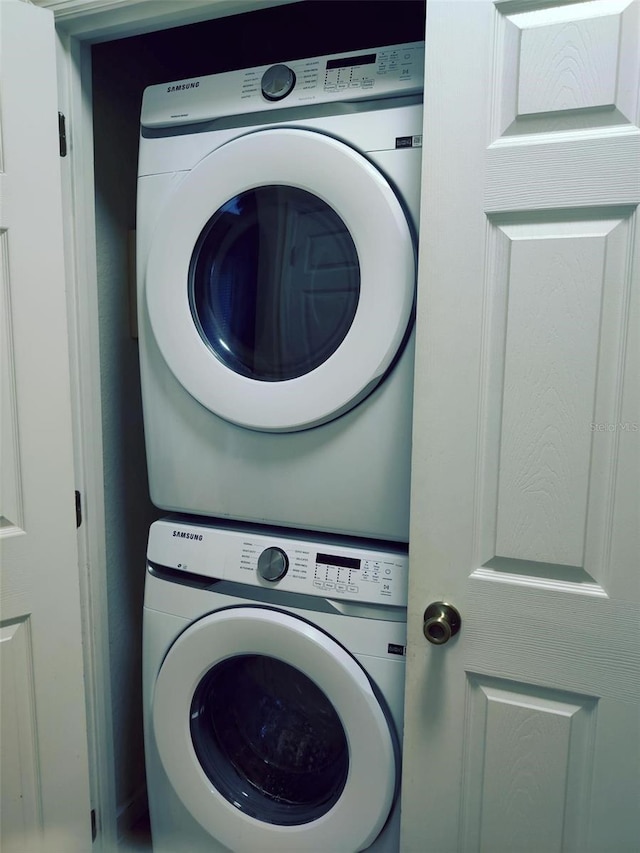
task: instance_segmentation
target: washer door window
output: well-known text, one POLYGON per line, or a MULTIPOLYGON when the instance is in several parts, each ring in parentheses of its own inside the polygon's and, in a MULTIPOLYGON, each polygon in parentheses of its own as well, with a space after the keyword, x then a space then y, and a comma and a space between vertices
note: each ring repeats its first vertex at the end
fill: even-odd
POLYGON ((246 850, 276 849, 285 853, 299 853, 303 850, 361 850, 369 846, 382 830, 393 805, 398 778, 398 745, 393 726, 361 666, 345 649, 323 632, 296 616, 264 607, 244 606, 223 609, 191 625, 171 647, 158 674, 153 703, 153 726, 158 750, 167 776, 186 808, 212 837, 234 850, 240 837, 246 850))
POLYGON ((283 186, 264 186, 241 193, 222 206, 209 221, 198 239, 189 268, 189 292, 192 314, 201 337, 213 354, 235 373, 261 381, 284 381, 300 377, 320 366, 338 349, 354 321, 360 290, 360 275, 357 251, 344 222, 325 202, 303 189, 283 186))
POLYGON ((220 147, 204 158, 182 180, 160 218, 152 239, 145 275, 146 299, 151 325, 163 357, 184 388, 210 411, 238 425, 265 431, 294 431, 310 428, 340 416, 366 397, 384 377, 406 340, 414 302, 416 258, 413 235, 402 205, 384 176, 366 158, 343 143, 317 132, 288 127, 251 132, 220 147))
POLYGON ((208 777, 227 800, 248 814, 267 822, 286 826, 307 823, 326 814, 342 794, 349 768, 347 739, 340 719, 327 697, 308 677, 287 663, 262 655, 241 655, 213 667, 197 687, 191 707, 190 728, 195 752, 208 777))

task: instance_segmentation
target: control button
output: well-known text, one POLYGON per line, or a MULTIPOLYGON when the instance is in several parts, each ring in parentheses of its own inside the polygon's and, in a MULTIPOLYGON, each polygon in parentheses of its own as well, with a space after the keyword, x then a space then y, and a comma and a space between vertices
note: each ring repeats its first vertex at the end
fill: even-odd
POLYGON ((275 547, 269 547, 261 553, 258 559, 257 568, 259 575, 264 579, 268 581, 273 582, 280 580, 287 572, 289 565, 289 561, 287 555, 282 549, 275 547))
POLYGON ((326 581, 324 584, 324 588, 327 589, 334 589, 336 586, 334 582, 330 581, 326 581))
POLYGON ((351 584, 347 586, 347 591, 353 593, 357 593, 359 589, 356 585, 351 584))
POLYGON ((261 87, 262 93, 267 100, 274 101, 280 100, 287 96, 292 90, 296 81, 296 76, 292 69, 283 64, 277 64, 269 68, 263 75, 261 82, 261 87))
POLYGON ((319 580, 314 580, 313 583, 314 587, 322 589, 324 586, 323 582, 319 580))
POLYGON ((339 591, 343 592, 347 591, 347 585, 344 583, 336 583, 336 590, 339 591))

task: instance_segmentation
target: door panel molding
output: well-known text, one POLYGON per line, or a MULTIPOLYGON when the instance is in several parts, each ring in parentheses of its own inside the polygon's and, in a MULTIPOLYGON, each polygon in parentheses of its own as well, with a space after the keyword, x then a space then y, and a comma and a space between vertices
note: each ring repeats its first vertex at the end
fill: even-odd
POLYGON ((586 829, 589 811, 589 780, 593 771, 598 698, 469 673, 467 677, 465 740, 461 826, 462 850, 521 850, 526 839, 527 849, 553 851, 586 849, 586 829), (539 822, 541 812, 549 816, 546 822, 539 822))

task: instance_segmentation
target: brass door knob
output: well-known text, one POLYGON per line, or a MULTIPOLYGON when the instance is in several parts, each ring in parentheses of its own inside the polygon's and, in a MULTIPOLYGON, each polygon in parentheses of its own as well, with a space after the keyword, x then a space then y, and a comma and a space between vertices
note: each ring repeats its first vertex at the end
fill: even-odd
POLYGON ((459 613, 455 607, 444 602, 434 602, 427 607, 424 614, 423 632, 426 639, 431 643, 437 645, 441 645, 447 642, 453 636, 459 632, 461 624, 461 618, 459 613))

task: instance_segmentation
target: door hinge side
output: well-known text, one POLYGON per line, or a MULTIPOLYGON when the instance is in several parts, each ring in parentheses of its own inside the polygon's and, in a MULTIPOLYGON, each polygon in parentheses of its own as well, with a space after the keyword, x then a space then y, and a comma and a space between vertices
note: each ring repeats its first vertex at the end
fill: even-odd
POLYGON ((76 490, 75 493, 75 500, 76 522, 76 527, 79 528, 82 523, 82 512, 81 493, 76 490))
POLYGON ((97 822, 96 813, 95 809, 92 809, 90 814, 92 842, 95 842, 97 835, 97 822))
POLYGON ((66 120, 64 114, 58 111, 59 148, 61 157, 66 157, 67 153, 66 126, 66 120))

